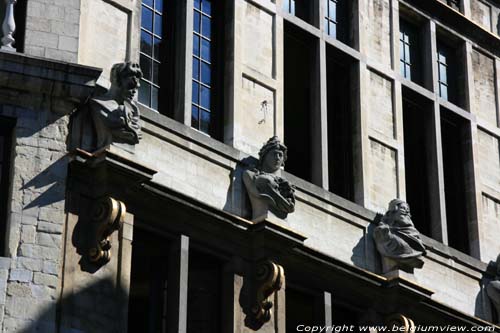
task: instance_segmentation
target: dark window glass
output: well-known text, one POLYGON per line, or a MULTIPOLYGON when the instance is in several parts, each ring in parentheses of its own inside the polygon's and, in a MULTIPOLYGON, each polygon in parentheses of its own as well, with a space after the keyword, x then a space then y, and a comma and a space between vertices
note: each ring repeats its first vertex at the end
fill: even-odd
POLYGON ((13 141, 12 141, 14 125, 14 121, 7 118, 0 117, 0 256, 4 256, 5 252, 5 239, 8 214, 8 203, 10 183, 10 160, 13 147, 12 146, 13 141))
POLYGON ((419 44, 419 36, 417 27, 416 27, 405 21, 400 20, 400 70, 403 77, 416 83, 420 83, 421 73, 421 69, 419 61, 421 57, 419 55, 420 49, 419 44))
POLYGON ((158 110, 158 100, 159 96, 161 63, 160 52, 163 39, 163 0, 143 0, 142 4, 141 25, 141 31, 140 66, 144 76, 141 80, 141 85, 139 93, 139 102, 155 110, 158 110))
POLYGON ((437 56, 438 68, 438 82, 439 94, 442 99, 449 101, 453 103, 457 104, 457 97, 458 97, 456 89, 457 77, 456 57, 455 50, 441 43, 438 43, 438 52, 437 56))
POLYGON ((200 252, 190 251, 189 260, 188 289, 187 320, 187 333, 197 333, 201 332, 210 333, 221 333, 222 301, 221 295, 222 283, 222 278, 221 263, 215 259, 200 252))
POLYGON ((324 9, 325 13, 324 22, 324 30, 328 35, 345 43, 347 43, 348 35, 347 37, 348 14, 347 6, 348 6, 347 0, 324 0, 324 9))
POLYGON ((324 311, 321 307, 321 296, 318 294, 298 287, 287 285, 286 292, 286 322, 287 332, 298 332, 297 328, 299 325, 314 326, 324 324, 324 311))
POLYGON ((168 256, 169 250, 168 243, 162 238, 153 233, 141 230, 136 227, 134 231, 132 247, 132 260, 130 289, 128 323, 128 328, 129 332, 138 332, 153 333, 166 332, 167 328, 167 304, 168 256))

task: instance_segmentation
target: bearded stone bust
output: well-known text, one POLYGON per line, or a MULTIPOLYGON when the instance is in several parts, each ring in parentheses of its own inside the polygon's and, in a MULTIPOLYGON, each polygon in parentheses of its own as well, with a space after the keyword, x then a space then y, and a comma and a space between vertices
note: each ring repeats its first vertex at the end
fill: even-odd
POLYGON ((252 220, 256 222, 262 221, 267 217, 267 213, 270 212, 280 219, 285 219, 289 213, 294 212, 295 202, 294 187, 285 179, 281 177, 281 168, 286 160, 287 156, 287 150, 286 146, 282 145, 276 136, 269 139, 259 152, 259 161, 257 167, 246 170, 243 174, 243 180, 246 188, 249 195, 252 208, 252 220))
POLYGON ((141 138, 140 127, 140 114, 134 98, 140 84, 139 83, 142 73, 138 64, 131 62, 115 64, 111 70, 111 87, 104 95, 92 98, 89 103, 92 118, 96 134, 96 147, 99 149, 112 143, 123 143, 134 145, 138 143, 141 138))
POLYGON ((422 268, 424 262, 421 257, 427 253, 418 231, 411 220, 410 207, 405 201, 398 199, 394 199, 389 204, 388 210, 377 227, 374 230, 374 237, 377 248, 382 257, 383 269, 384 273, 394 270, 399 269, 409 272, 412 272, 414 268, 422 268))

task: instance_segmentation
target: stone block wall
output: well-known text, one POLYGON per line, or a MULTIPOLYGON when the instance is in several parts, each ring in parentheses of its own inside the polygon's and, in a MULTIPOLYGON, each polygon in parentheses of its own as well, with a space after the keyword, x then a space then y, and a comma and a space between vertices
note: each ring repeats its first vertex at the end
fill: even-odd
POLYGON ((486 30, 491 31, 493 30, 492 21, 492 7, 489 3, 479 0, 471 0, 471 15, 472 20, 478 24, 486 30))
POLYGON ((0 105, 0 115, 17 118, 15 133, 15 149, 13 162, 12 197, 9 220, 8 241, 8 250, 11 260, 0 258, 0 290, 6 288, 6 294, 0 305, 0 316, 3 320, 2 332, 16 332, 37 327, 40 332, 53 332, 55 328, 55 310, 62 258, 62 238, 64 222, 65 187, 67 166, 65 141, 68 129, 68 117, 63 117, 42 110, 48 105, 40 105, 40 109, 31 109, 6 105, 0 105))
POLYGON ((29 55, 51 58, 52 59, 76 63, 78 59, 78 46, 80 14, 80 0, 29 0, 27 4, 26 29, 25 36, 25 53, 29 55))
POLYGON ((364 50, 369 58, 385 67, 391 67, 391 61, 391 0, 368 0, 362 2, 365 8, 361 8, 361 20, 363 24, 362 26, 364 30, 364 50))
POLYGON ((472 60, 474 84, 474 95, 473 108, 472 112, 476 114, 480 119, 486 121, 493 126, 497 126, 496 88, 495 85, 495 64, 493 59, 476 50, 473 50, 472 55, 472 60))

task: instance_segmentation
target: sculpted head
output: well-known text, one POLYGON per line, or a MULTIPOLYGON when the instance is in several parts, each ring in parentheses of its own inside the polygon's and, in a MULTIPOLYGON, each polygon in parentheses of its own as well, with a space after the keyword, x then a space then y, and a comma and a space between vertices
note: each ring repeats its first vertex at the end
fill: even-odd
POLYGON ((386 214, 386 215, 390 220, 391 221, 407 221, 411 222, 411 218, 410 209, 408 203, 400 199, 393 199, 389 204, 388 210, 386 214))
POLYGON ((259 167, 261 171, 269 173, 273 173, 279 170, 283 166, 287 158, 287 150, 286 146, 282 145, 278 138, 275 136, 268 140, 266 144, 263 146, 259 152, 259 167))
POLYGON ((114 65, 111 70, 111 90, 113 90, 116 98, 122 100, 132 100, 134 97, 140 84, 139 82, 142 77, 142 72, 138 64, 133 62, 126 62, 122 63, 118 63, 114 65))

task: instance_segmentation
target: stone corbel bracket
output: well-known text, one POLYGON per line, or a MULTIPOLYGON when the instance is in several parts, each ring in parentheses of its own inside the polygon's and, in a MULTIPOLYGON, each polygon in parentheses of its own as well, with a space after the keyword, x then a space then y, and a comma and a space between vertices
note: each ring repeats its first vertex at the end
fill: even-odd
POLYGON ((124 203, 113 198, 108 197, 101 200, 97 201, 92 212, 92 221, 93 227, 92 244, 88 253, 90 260, 95 263, 100 263, 104 264, 110 261, 111 257, 111 244, 110 237, 112 233, 121 229, 126 213, 126 207, 124 203))
POLYGON ((256 300, 255 304, 252 308, 252 312, 256 321, 261 324, 268 322, 272 316, 272 309, 273 304, 270 298, 274 293, 281 289, 283 283, 285 278, 283 267, 269 260, 267 260, 257 265, 255 280, 256 284, 256 300))
POLYGON ((412 333, 415 332, 415 325, 413 320, 401 314, 394 314, 386 317, 385 323, 389 331, 394 332, 412 333))

